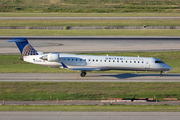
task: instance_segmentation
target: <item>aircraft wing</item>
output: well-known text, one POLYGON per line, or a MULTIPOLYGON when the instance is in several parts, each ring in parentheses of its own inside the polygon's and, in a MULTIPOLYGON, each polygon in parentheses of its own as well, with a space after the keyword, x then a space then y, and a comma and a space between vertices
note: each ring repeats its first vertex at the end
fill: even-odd
POLYGON ((100 69, 96 68, 67 68, 73 70, 86 71, 100 71, 100 69))
POLYGON ((68 68, 62 61, 61 63, 63 67, 63 68, 72 70, 85 71, 100 71, 100 69, 96 68, 68 68))

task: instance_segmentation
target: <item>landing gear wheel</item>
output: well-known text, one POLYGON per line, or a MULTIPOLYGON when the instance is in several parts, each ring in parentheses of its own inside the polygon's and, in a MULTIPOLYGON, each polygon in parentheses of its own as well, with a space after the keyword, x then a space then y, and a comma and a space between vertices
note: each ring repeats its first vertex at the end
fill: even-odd
POLYGON ((82 71, 80 75, 82 76, 80 77, 85 77, 86 73, 85 71, 82 71))
POLYGON ((160 72, 160 77, 164 76, 163 75, 163 73, 162 75, 163 71, 160 72))

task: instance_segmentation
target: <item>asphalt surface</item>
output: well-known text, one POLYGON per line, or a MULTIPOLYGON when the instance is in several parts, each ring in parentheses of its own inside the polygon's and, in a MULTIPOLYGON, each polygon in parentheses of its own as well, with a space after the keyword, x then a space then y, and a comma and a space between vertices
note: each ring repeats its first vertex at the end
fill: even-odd
POLYGON ((13 38, 20 37, 24 37, 30 40, 66 40, 64 39, 69 40, 180 40, 180 36, 0 36, 0 40, 12 39, 13 38))
POLYGON ((20 54, 19 50, 18 49, 15 44, 16 43, 11 43, 5 42, 8 40, 14 38, 20 37, 24 37, 28 39, 30 43, 37 51, 46 52, 52 52, 69 53, 90 52, 116 52, 137 51, 175 51, 180 50, 180 37, 178 36, 172 36, 174 37, 168 36, 160 36, 156 37, 148 36, 140 36, 142 37, 134 36, 129 37, 127 36, 59 36, 8 36, 1 36, 0 39, 0 54, 20 54))
POLYGON ((180 74, 163 74, 163 77, 160 77, 159 74, 154 74, 148 73, 150 74, 130 73, 86 73, 88 74, 84 77, 82 77, 81 78, 80 73, 0 73, 0 81, 7 82, 12 82, 10 81, 19 82, 27 82, 31 81, 38 82, 180 82, 180 74))
POLYGON ((140 102, 119 102, 113 101, 105 102, 101 102, 101 100, 57 100, 59 101, 55 100, 49 100, 33 101, 9 101, 5 100, 3 104, 3 102, 1 99, 0 104, 0 105, 4 104, 5 105, 108 105, 112 104, 117 105, 165 105, 163 104, 172 105, 180 105, 180 101, 156 101, 158 102, 154 101, 140 102))
POLYGON ((179 120, 180 116, 180 112, 0 112, 0 120, 34 120, 74 120, 112 120, 179 120))
POLYGON ((67 20, 65 19, 70 20, 77 20, 86 19, 90 20, 97 19, 108 19, 106 20, 115 19, 180 19, 180 17, 0 17, 0 19, 8 20, 11 19, 13 20, 14 19, 31 20, 29 19, 34 20, 52 20, 50 19, 55 20, 67 20))

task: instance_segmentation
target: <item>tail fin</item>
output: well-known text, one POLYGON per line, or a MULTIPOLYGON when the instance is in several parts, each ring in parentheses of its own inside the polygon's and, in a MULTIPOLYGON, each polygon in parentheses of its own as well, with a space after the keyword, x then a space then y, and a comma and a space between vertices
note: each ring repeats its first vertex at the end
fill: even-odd
POLYGON ((20 51, 23 56, 36 55, 38 55, 37 51, 30 45, 26 38, 12 38, 14 39, 10 39, 10 40, 6 42, 15 42, 20 51))

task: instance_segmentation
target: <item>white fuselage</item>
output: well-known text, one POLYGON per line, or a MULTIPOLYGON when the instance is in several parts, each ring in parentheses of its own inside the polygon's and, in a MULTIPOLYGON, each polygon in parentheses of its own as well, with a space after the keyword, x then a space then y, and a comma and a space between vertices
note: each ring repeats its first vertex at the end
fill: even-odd
POLYGON ((43 55, 38 55, 24 56, 23 59, 24 61, 36 64, 48 66, 53 67, 61 68, 62 66, 61 62, 62 62, 67 65, 68 68, 98 68, 96 69, 101 71, 110 70, 126 70, 145 71, 168 71, 172 69, 172 68, 158 59, 157 58, 145 57, 135 57, 117 56, 103 56, 85 55, 66 54, 58 54, 59 58, 58 60, 52 61, 48 61, 48 59, 42 59, 42 56, 48 56, 48 54, 41 54, 43 55))

